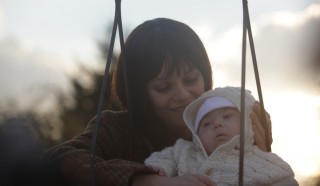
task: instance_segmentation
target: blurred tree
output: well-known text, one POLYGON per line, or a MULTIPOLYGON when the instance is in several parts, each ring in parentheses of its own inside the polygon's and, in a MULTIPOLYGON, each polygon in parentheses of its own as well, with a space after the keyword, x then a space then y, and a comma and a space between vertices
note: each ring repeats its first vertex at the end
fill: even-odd
POLYGON ((13 117, 1 121, 0 126, 0 165, 0 185, 31 186, 40 185, 40 181, 39 176, 41 173, 41 158, 43 151, 43 147, 41 138, 38 134, 36 126, 40 124, 25 117, 13 117))
MULTIPOLYGON (((100 59, 102 62, 104 68, 98 70, 94 70, 87 68, 83 65, 79 65, 80 75, 71 78, 72 85, 73 89, 73 96, 74 102, 71 107, 61 103, 62 108, 61 119, 63 124, 61 140, 57 141, 59 143, 68 139, 70 139, 84 130, 84 129, 88 123, 96 114, 99 101, 101 87, 104 75, 105 65, 106 64, 110 41, 107 39, 98 42, 99 49, 101 54, 100 59)), ((120 108, 119 104, 111 96, 111 87, 110 85, 112 74, 114 70, 116 59, 115 54, 112 54, 112 60, 108 76, 108 80, 106 89, 106 93, 104 103, 104 109, 108 109, 119 110, 120 108)), ((106 37, 110 39, 112 28, 109 26, 106 33, 106 37)), ((61 98, 61 102, 64 100, 61 98)))
POLYGON ((307 178, 303 183, 304 186, 320 186, 320 174, 318 174, 318 175, 307 178))
POLYGON ((55 144, 57 140, 61 137, 60 130, 62 123, 60 117, 61 112, 61 108, 60 102, 67 106, 70 99, 70 96, 63 92, 57 87, 48 84, 46 85, 38 85, 34 87, 30 87, 24 92, 28 92, 28 96, 25 96, 32 105, 25 107, 21 107, 21 103, 16 98, 14 93, 12 96, 7 96, 3 99, 0 100, 0 123, 4 122, 11 118, 23 118, 30 121, 30 125, 34 128, 44 148, 47 148, 55 144))
POLYGON ((313 186, 320 186, 320 174, 314 178, 314 181, 313 186))
MULTIPOLYGON (((62 91, 60 87, 48 84, 42 85, 38 85, 31 87, 26 91, 30 96, 28 100, 32 105, 25 109, 21 109, 14 95, 7 97, 4 99, 0 99, 0 122, 12 117, 25 117, 33 121, 32 123, 37 130, 46 149, 47 148, 56 145, 73 137, 84 130, 89 121, 96 115, 100 95, 100 91, 104 75, 105 66, 109 48, 112 28, 112 24, 106 28, 105 38, 97 42, 98 47, 101 55, 92 60, 97 62, 101 66, 97 69, 89 68, 78 62, 78 68, 79 72, 74 76, 70 77, 71 93, 62 91)), ((110 84, 113 71, 117 60, 114 53, 113 53, 109 72, 103 109, 119 110, 120 108, 119 104, 111 96, 111 89, 110 84)))

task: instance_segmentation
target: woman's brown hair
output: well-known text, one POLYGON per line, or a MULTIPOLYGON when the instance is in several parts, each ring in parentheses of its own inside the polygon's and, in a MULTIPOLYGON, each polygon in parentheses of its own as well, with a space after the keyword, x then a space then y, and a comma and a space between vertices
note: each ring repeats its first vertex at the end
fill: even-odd
POLYGON ((204 78, 205 86, 205 90, 212 89, 212 72, 210 63, 205 49, 199 37, 190 27, 183 23, 173 20, 165 18, 157 18, 143 23, 134 29, 128 37, 125 44, 125 54, 121 54, 113 78, 113 93, 120 101, 124 109, 128 109, 128 103, 127 98, 130 99, 130 107, 135 122, 142 122, 146 116, 153 116, 152 108, 147 91, 147 83, 158 75, 164 66, 169 69, 168 74, 175 72, 179 73, 184 65, 188 65, 199 70, 204 78), (127 95, 124 78, 127 78, 128 89, 129 95, 127 95), (122 66, 125 62, 126 76, 124 76, 124 69, 122 66))

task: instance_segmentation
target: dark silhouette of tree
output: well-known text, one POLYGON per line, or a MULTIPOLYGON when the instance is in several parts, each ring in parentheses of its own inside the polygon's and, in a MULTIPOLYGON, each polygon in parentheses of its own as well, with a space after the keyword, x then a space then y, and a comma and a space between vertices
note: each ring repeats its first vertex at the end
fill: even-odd
POLYGON ((315 177, 314 178, 313 186, 320 186, 320 175, 319 175, 315 177))
MULTIPOLYGON (((73 90, 73 95, 74 103, 71 107, 69 106, 63 106, 65 104, 60 104, 64 107, 62 109, 61 119, 63 123, 62 136, 61 140, 57 143, 70 139, 84 130, 88 123, 97 113, 97 111, 102 83, 104 75, 105 65, 107 60, 107 56, 109 48, 109 40, 107 39, 103 41, 99 41, 98 44, 100 50, 103 69, 95 70, 89 69, 82 65, 79 65, 80 75, 72 78, 71 79, 73 90), (89 81, 84 81, 83 79, 87 79, 89 81)), ((116 60, 115 54, 112 54, 112 61, 109 72, 105 98, 104 105, 103 109, 108 109, 119 110, 120 108, 118 103, 110 96, 111 90, 111 79, 115 64, 116 60)), ((106 37, 110 39, 111 33, 111 28, 109 27, 106 33, 106 37)))
MULTIPOLYGON (((78 76, 70 76, 71 93, 67 94, 58 87, 46 84, 47 85, 37 85, 33 87, 29 87, 28 93, 34 96, 30 97, 33 104, 28 110, 20 110, 18 103, 14 97, 9 97, 5 99, 0 99, 0 122, 8 118, 19 116, 20 117, 26 117, 34 122, 32 123, 41 137, 41 140, 46 148, 49 148, 71 138, 80 133, 84 130, 88 123, 97 113, 97 111, 102 83, 104 75, 105 65, 107 61, 107 57, 111 35, 111 29, 110 25, 106 30, 105 39, 97 42, 100 52, 100 56, 92 60, 101 64, 101 68, 97 69, 90 68, 78 63, 78 76), (44 111, 44 106, 49 98, 54 101, 54 105, 51 109, 44 111)), ((112 54, 112 58, 109 72, 103 109, 119 110, 120 107, 117 101, 111 97, 110 83, 112 75, 117 59, 115 54, 112 54)))
POLYGON ((315 176, 312 176, 308 178, 304 181, 303 181, 302 185, 305 186, 320 186, 320 174, 319 174, 315 176))
POLYGON ((41 168, 41 161, 40 159, 44 150, 41 138, 38 134, 40 134, 35 127, 40 125, 38 123, 29 119, 25 117, 13 117, 1 121, 0 126, 0 147, 1 151, 0 156, 0 185, 31 186, 40 185, 40 181, 39 177, 41 168))
POLYGON ((39 141, 41 141, 44 148, 48 148, 51 146, 56 144, 60 134, 59 129, 62 123, 60 117, 61 109, 62 105, 66 105, 66 104, 70 98, 63 92, 57 87, 53 85, 48 84, 46 85, 36 85, 28 87, 25 92, 27 92, 29 97, 28 98, 32 104, 26 108, 22 108, 20 103, 15 97, 15 95, 11 96, 9 95, 0 100, 0 122, 4 122, 10 119, 15 118, 22 118, 26 121, 30 121, 29 124, 33 127, 39 138, 39 141), (47 107, 47 102, 51 102, 51 106, 47 107), (59 101, 56 100, 59 99, 59 101))

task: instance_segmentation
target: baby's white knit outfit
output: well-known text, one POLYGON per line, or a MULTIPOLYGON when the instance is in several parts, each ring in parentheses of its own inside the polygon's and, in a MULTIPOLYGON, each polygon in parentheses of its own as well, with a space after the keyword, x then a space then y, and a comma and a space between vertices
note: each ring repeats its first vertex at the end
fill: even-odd
MULTIPOLYGON (((240 139, 239 135, 235 136, 226 143, 216 148, 212 154, 208 156, 194 128, 195 119, 200 106, 208 97, 217 96, 224 97, 233 102, 240 111, 240 101, 241 89, 237 87, 225 87, 223 88, 218 88, 206 92, 186 108, 184 114, 184 119, 193 136, 192 142, 181 139, 178 139, 174 146, 165 148, 160 152, 153 152, 150 157, 145 160, 144 164, 162 168, 165 172, 167 176, 180 176, 188 173, 208 176, 219 186, 223 186, 238 185, 238 179, 240 139)), ((245 186, 260 186, 264 185, 283 186, 294 186, 299 185, 294 178, 294 174, 289 164, 275 154, 261 151, 258 147, 254 145, 254 134, 252 128, 252 123, 249 115, 252 111, 255 100, 249 91, 245 90, 245 132, 244 137, 245 141, 244 152, 244 157, 243 182, 245 186)))

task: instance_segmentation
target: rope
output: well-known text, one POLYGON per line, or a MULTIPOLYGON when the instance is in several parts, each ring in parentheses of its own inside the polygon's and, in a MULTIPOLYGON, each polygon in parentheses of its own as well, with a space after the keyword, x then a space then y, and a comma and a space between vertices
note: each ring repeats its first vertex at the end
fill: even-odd
MULTIPOLYGON (((264 104, 263 100, 261 87, 258 69, 255 51, 252 34, 249 16, 249 12, 247 11, 247 24, 250 46, 252 57, 254 69, 255 76, 258 94, 259 97, 262 120, 262 126, 264 127, 265 133, 265 137, 267 149, 268 152, 271 152, 271 145, 269 139, 270 139, 269 132, 268 133, 269 129, 268 126, 266 122, 266 113, 264 108, 264 104)), ((248 7, 246 7, 247 9, 248 10, 248 7)))
POLYGON ((104 76, 101 88, 99 100, 96 117, 93 133, 91 152, 91 162, 92 182, 92 186, 96 186, 96 169, 95 165, 96 159, 96 145, 98 130, 100 123, 102 108, 103 108, 104 98, 106 95, 106 90, 108 79, 108 75, 112 58, 115 39, 117 28, 118 25, 119 29, 119 34, 122 54, 124 52, 124 48, 123 33, 122 29, 121 12, 121 0, 115 0, 116 5, 115 8, 115 15, 113 25, 111 38, 108 53, 104 76))
POLYGON ((255 76, 257 87, 259 98, 262 121, 261 121, 265 131, 265 139, 267 147, 267 151, 271 153, 271 145, 269 139, 268 126, 266 121, 266 117, 263 100, 260 81, 257 63, 255 51, 252 34, 248 9, 247 0, 243 0, 243 27, 242 50, 242 57, 241 80, 241 113, 240 142, 240 146, 239 169, 239 186, 243 186, 243 170, 244 164, 243 166, 244 156, 244 117, 245 113, 242 111, 244 111, 245 101, 245 85, 246 63, 246 40, 247 32, 248 30, 248 34, 250 47, 253 63, 255 76))
MULTIPOLYGON (((130 127, 128 127, 127 131, 128 133, 132 132, 130 129, 132 123, 133 123, 132 100, 130 97, 130 91, 128 87, 128 80, 126 64, 125 47, 124 41, 122 24, 121 13, 121 0, 116 0, 117 2, 116 6, 117 8, 117 14, 119 31, 119 35, 121 51, 121 55, 122 65, 121 67, 123 71, 124 77, 124 82, 126 95, 127 105, 128 120, 128 124, 130 127)), ((134 150, 133 147, 135 146, 131 145, 130 144, 131 152, 135 151, 134 150)), ((131 135, 129 140, 128 138, 127 140, 132 142, 132 137, 131 135)), ((129 151, 126 152, 129 153, 129 151)))
MULTIPOLYGON (((246 36, 247 20, 245 16, 245 7, 243 6, 244 17, 243 20, 243 28, 242 47, 242 59, 241 78, 241 102, 240 108, 241 106, 240 125, 240 148, 239 167, 239 186, 242 186, 243 184, 243 170, 244 152, 244 131, 245 131, 244 127, 245 115, 244 111, 245 105, 245 88, 246 60, 246 40, 247 40, 246 36)), ((246 0, 243 0, 243 3, 246 3, 246 0)))

